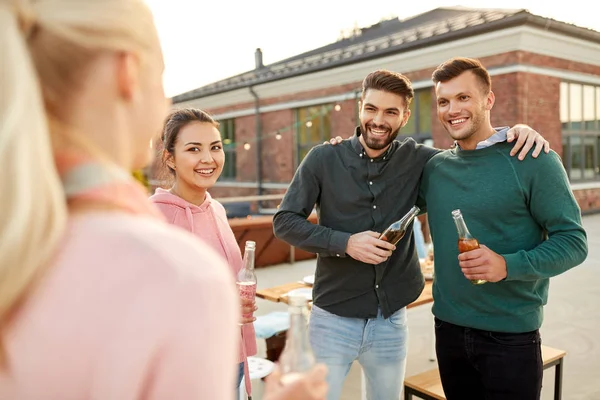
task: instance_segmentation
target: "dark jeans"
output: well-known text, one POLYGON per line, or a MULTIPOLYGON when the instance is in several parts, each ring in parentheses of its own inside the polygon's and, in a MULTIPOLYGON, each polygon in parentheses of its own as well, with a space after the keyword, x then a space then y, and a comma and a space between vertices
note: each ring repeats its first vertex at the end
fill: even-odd
POLYGON ((541 352, 541 338, 538 330, 524 333, 505 333, 486 331, 458 326, 435 318, 436 350, 442 384, 447 400, 539 400, 541 391, 543 371, 541 352))

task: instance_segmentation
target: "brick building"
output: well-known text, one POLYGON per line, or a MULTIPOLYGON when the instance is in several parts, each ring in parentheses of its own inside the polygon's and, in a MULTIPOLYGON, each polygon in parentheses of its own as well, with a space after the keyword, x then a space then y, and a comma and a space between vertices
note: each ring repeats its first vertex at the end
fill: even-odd
MULTIPOLYGON (((216 197, 283 193, 301 159, 311 147, 337 135, 349 137, 358 123, 357 114, 361 80, 371 71, 381 68, 402 72, 412 80, 415 91, 410 122, 399 134, 442 148, 448 148, 451 142, 437 119, 431 73, 439 63, 453 56, 475 57, 482 61, 492 76, 496 102, 491 116, 494 126, 526 123, 543 133, 562 158, 583 211, 600 210, 600 33, 532 14, 525 10, 476 9, 453 7, 435 9, 405 20, 392 19, 358 30, 334 43, 270 65, 263 65, 261 52, 257 48, 256 69, 173 97, 174 107, 198 107, 211 112, 220 121, 227 154, 227 164, 219 183, 211 192, 216 197)), ((262 203, 263 208, 273 207, 273 203, 262 203)))

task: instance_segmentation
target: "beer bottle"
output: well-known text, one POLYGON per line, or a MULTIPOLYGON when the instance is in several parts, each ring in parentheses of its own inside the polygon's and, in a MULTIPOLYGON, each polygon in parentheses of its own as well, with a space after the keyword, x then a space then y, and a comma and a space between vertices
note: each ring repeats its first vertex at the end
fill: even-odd
POLYGON ((281 383, 285 385, 290 383, 302 377, 302 375, 312 369, 316 362, 315 357, 309 342, 307 314, 308 314, 307 299, 303 296, 289 296, 289 304, 290 327, 287 333, 285 346, 279 358, 279 364, 282 372, 281 383))
MULTIPOLYGON (((452 210, 452 215, 457 228, 458 234, 458 247, 459 253, 463 253, 469 251, 480 248, 478 240, 471 235, 468 229, 461 213, 460 209, 452 210)), ((470 283, 477 284, 482 284, 488 282, 480 279, 472 279, 470 283)))
POLYGON ((395 245, 400 241, 405 234, 410 224, 420 211, 419 207, 413 206, 408 213, 399 220, 393 223, 380 235, 379 239, 383 240, 395 245))

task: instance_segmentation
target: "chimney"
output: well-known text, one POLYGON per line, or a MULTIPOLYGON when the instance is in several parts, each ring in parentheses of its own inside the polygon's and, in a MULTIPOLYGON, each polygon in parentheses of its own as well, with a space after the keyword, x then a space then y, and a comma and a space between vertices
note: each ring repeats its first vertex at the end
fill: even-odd
POLYGON ((257 48, 255 52, 255 67, 256 69, 260 69, 264 67, 263 61, 263 57, 262 50, 259 48, 257 48))

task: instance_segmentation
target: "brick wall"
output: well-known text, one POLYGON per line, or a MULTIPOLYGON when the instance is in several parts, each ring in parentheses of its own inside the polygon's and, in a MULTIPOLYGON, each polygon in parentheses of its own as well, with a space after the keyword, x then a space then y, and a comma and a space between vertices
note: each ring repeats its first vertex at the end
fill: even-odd
POLYGON ((235 143, 237 143, 236 150, 236 181, 248 182, 249 181, 256 181, 257 173, 255 130, 255 116, 252 115, 240 117, 235 119, 235 143), (247 141, 251 146, 250 150, 245 150, 243 146, 247 141))
POLYGON ((588 189, 575 189, 574 192, 575 197, 581 209, 583 214, 596 213, 600 212, 600 188, 590 188, 588 189))
POLYGON ((517 80, 519 112, 517 118, 521 121, 515 121, 525 123, 531 126, 543 135, 550 143, 552 149, 562 156, 562 127, 560 119, 560 79, 555 77, 550 77, 527 73, 517 73, 517 80))
MULTIPOLYGON (((264 137, 261 143, 261 154, 260 158, 263 182, 289 182, 295 170, 293 162, 294 136, 295 132, 292 126, 294 122, 293 110, 282 110, 261 114, 262 133, 264 137), (277 139, 275 134, 279 131, 282 139, 277 139)), ((236 118, 235 123, 236 128, 235 137, 235 142, 239 144, 236 149, 237 159, 237 181, 258 181, 257 172, 257 143, 255 138, 256 120, 254 115, 236 118), (243 146, 245 141, 251 144, 250 150, 245 150, 243 146)))
POLYGON ((338 135, 344 138, 351 137, 354 133, 355 128, 359 123, 357 117, 357 103, 360 98, 348 100, 338 103, 341 107, 340 111, 332 112, 331 121, 333 137, 338 135))
POLYGON ((262 115, 262 134, 266 137, 263 141, 262 154, 263 182, 289 182, 295 170, 293 159, 295 130, 293 126, 294 122, 294 110, 283 110, 281 111, 270 112, 262 115), (278 140, 273 134, 280 130, 281 138, 278 140))

